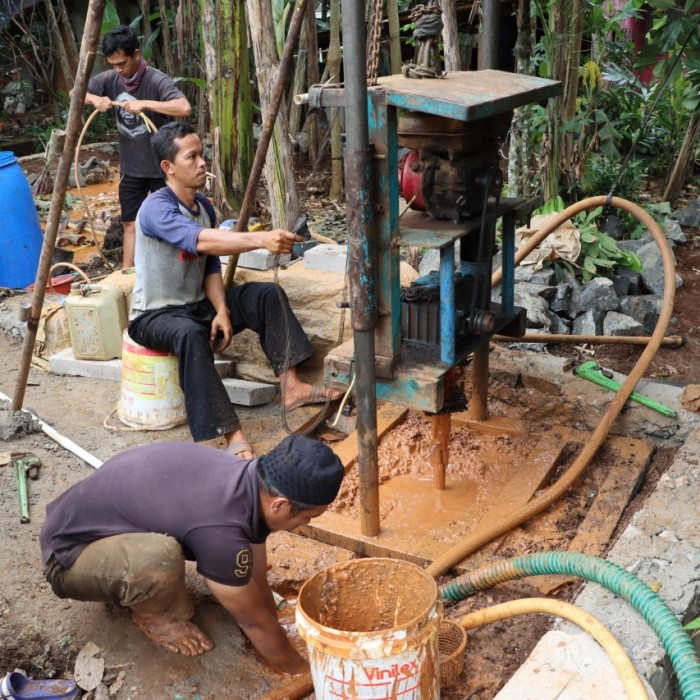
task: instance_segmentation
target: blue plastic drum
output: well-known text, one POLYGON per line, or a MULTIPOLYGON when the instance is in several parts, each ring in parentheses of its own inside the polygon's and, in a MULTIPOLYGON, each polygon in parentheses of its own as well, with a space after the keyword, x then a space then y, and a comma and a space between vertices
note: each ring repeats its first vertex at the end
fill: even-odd
POLYGON ((43 240, 43 236, 33 198, 29 184, 14 154, 8 151, 0 151, 0 287, 24 288, 35 280, 43 240))

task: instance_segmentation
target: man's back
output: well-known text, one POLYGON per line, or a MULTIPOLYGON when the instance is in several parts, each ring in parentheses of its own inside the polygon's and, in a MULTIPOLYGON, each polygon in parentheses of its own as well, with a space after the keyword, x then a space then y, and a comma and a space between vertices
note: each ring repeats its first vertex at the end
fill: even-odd
POLYGON ((214 448, 190 443, 166 442, 128 450, 110 459, 93 474, 69 489, 47 506, 47 517, 40 538, 44 563, 53 555, 66 568, 70 567, 85 546, 95 540, 119 534, 138 532, 153 532, 171 535, 180 542, 187 558, 197 559, 199 572, 213 580, 234 583, 228 573, 228 561, 249 544, 264 542, 269 531, 260 518, 258 492, 254 461, 240 460, 214 448))

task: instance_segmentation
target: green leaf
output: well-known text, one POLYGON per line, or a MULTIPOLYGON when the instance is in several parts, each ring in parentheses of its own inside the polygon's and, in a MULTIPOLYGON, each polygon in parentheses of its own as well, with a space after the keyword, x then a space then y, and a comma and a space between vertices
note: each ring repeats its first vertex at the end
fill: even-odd
POLYGON ((586 255, 583 262, 583 269, 593 274, 597 273, 597 268, 595 264, 594 259, 586 255))
POLYGON ((685 625, 683 629, 689 630, 693 630, 700 629, 700 617, 699 617, 685 625))
POLYGON ((112 0, 107 0, 104 10, 103 18, 100 31, 102 35, 121 24, 116 8, 112 0))
POLYGON ((594 243, 598 240, 596 236, 589 231, 582 230, 580 238, 583 243, 594 243))

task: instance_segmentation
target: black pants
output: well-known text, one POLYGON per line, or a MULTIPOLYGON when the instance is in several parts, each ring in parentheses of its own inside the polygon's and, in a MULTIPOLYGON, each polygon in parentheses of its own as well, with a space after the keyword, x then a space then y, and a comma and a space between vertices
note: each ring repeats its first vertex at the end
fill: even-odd
MULTIPOLYGON (((194 442, 211 439, 240 429, 240 422, 214 365, 214 357, 210 342, 211 323, 216 314, 213 305, 206 299, 198 303, 181 306, 170 306, 144 313, 129 323, 128 333, 136 343, 152 349, 169 351, 178 357, 179 382, 184 394, 189 426, 194 442)), ((233 286, 225 291, 234 334, 250 328, 257 333, 263 350, 269 361, 276 376, 314 355, 314 350, 292 311, 284 290, 276 284, 254 282, 233 286)))

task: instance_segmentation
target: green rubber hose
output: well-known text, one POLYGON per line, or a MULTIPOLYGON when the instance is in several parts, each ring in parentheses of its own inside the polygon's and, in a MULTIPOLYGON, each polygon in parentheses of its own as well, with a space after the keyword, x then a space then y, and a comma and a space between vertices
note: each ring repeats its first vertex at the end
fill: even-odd
POLYGON ((599 583, 627 601, 638 611, 658 636, 670 660, 678 680, 683 700, 700 700, 700 661, 692 642, 671 610, 651 588, 620 566, 596 557, 580 553, 568 552, 546 552, 516 558, 469 572, 440 587, 440 595, 446 600, 461 600, 480 590, 488 589, 499 583, 535 575, 554 574, 572 575, 599 583))

